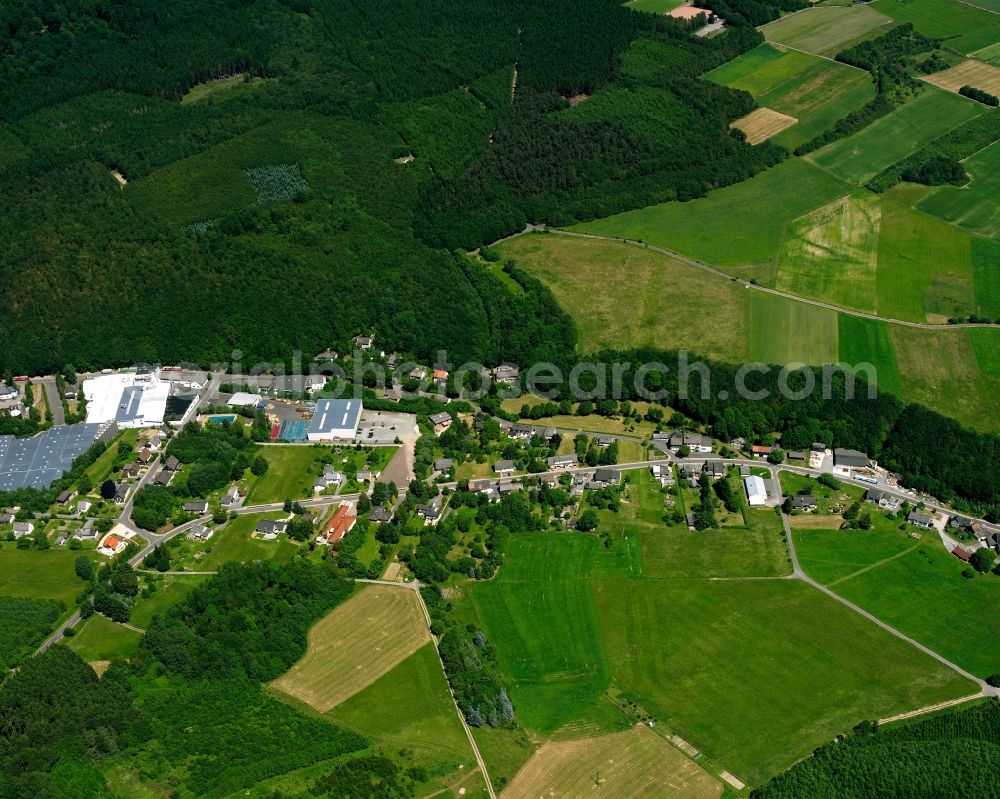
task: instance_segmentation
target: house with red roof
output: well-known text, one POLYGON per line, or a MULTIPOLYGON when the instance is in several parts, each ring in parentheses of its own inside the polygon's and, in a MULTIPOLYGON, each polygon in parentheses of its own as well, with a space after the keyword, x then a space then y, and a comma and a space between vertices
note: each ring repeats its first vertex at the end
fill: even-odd
POLYGON ((325 527, 318 539, 319 542, 333 545, 340 541, 346 534, 352 530, 357 521, 357 516, 350 513, 352 505, 344 503, 340 505, 325 527))

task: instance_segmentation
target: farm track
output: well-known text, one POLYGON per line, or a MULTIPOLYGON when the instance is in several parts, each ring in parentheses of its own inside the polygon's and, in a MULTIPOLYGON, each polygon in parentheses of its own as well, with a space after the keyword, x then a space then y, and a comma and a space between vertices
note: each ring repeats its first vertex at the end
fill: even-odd
POLYGON ((715 267, 657 245, 632 239, 626 239, 541 226, 530 226, 518 236, 531 232, 539 232, 623 243, 629 245, 650 250, 682 262, 714 276, 728 281, 742 283, 745 288, 839 313, 856 317, 915 329, 935 331, 978 328, 995 329, 996 325, 988 323, 969 323, 954 325, 915 322, 887 317, 804 297, 777 289, 763 286, 729 274, 715 267))

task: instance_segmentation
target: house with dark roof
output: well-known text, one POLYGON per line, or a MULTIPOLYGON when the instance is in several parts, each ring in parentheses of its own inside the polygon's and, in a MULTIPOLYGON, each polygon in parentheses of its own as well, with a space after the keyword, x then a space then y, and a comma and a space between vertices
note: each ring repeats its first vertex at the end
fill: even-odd
POLYGON ((712 479, 719 479, 725 477, 727 473, 727 468, 724 462, 720 460, 709 460, 705 462, 702 470, 712 479))
POLYGON ((286 531, 287 527, 287 520, 259 520, 254 531, 257 535, 265 540, 273 540, 286 531))
POLYGON ((835 468, 847 469, 850 468, 865 468, 869 466, 869 457, 864 453, 853 449, 843 448, 836 448, 834 451, 834 464, 835 468))
POLYGON ((209 505, 207 501, 191 501, 184 503, 183 510, 187 513, 194 513, 200 515, 207 513, 209 505))
POLYGON ((907 515, 907 521, 915 526, 926 529, 931 529, 934 525, 934 518, 916 509, 914 509, 907 515))
POLYGON ((949 527, 955 528, 974 535, 978 535, 982 528, 981 523, 977 520, 962 516, 955 515, 949 518, 949 527))
POLYGON ((175 472, 179 470, 181 466, 180 462, 176 456, 171 455, 167 459, 165 464, 165 468, 171 472, 175 472))
POLYGON ((368 517, 371 522, 385 523, 390 522, 394 516, 393 510, 380 506, 379 506, 372 509, 368 517))
POLYGON ((616 485, 621 484, 622 474, 618 469, 604 468, 598 468, 595 472, 593 478, 593 482, 603 486, 616 485))
POLYGON ((789 507, 791 511, 810 512, 814 510, 818 507, 818 502, 815 496, 809 495, 795 495, 789 499, 789 507))
POLYGON ((506 475, 513 474, 515 470, 515 466, 513 461, 508 459, 509 460, 499 460, 493 463, 493 471, 501 475, 501 476, 506 475))
POLYGON ((425 525, 435 523, 440 519, 443 512, 444 502, 444 496, 439 494, 424 504, 418 506, 417 513, 424 521, 425 525))
POLYGON ((577 466, 578 462, 577 456, 575 455, 558 455, 547 458, 547 464, 550 470, 571 468, 577 466))
POLYGON ((434 461, 433 467, 435 471, 442 472, 450 470, 453 465, 453 460, 449 458, 439 458, 434 461))

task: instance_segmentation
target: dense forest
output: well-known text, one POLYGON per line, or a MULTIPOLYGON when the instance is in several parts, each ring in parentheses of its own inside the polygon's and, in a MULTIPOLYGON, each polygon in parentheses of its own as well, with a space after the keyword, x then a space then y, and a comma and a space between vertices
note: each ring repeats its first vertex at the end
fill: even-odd
POLYGON ((1000 765, 1000 701, 994 699, 971 708, 950 711, 928 719, 884 728, 872 723, 859 724, 851 734, 825 745, 781 775, 751 794, 753 799, 865 799, 890 796, 899 799, 997 799, 1000 795, 1000 781, 996 778, 1000 765))
POLYGON ((456 361, 533 360, 572 352, 572 329, 562 318, 538 307, 539 286, 516 286, 451 249, 476 247, 535 222, 568 222, 663 200, 694 197, 752 175, 784 158, 784 151, 769 144, 751 148, 727 126, 754 106, 749 94, 701 81, 697 75, 755 46, 762 38, 750 25, 802 4, 797 0, 741 0, 731 5, 733 27, 714 39, 696 39, 681 22, 624 8, 619 0, 425 0, 404 4, 382 0, 353 4, 324 0, 44 0, 16 0, 0 8, 0 371, 44 373, 71 363, 82 369, 147 362, 230 360, 234 348, 249 363, 346 346, 359 332, 375 332, 379 345, 425 357, 444 347, 456 361))

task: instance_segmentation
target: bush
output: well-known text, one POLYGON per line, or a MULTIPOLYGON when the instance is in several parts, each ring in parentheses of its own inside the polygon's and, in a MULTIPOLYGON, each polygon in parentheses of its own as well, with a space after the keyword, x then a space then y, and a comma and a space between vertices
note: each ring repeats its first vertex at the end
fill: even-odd
POLYGON ((994 95, 974 87, 967 85, 959 88, 959 94, 982 103, 989 106, 994 107, 1000 106, 1000 98, 994 95))

